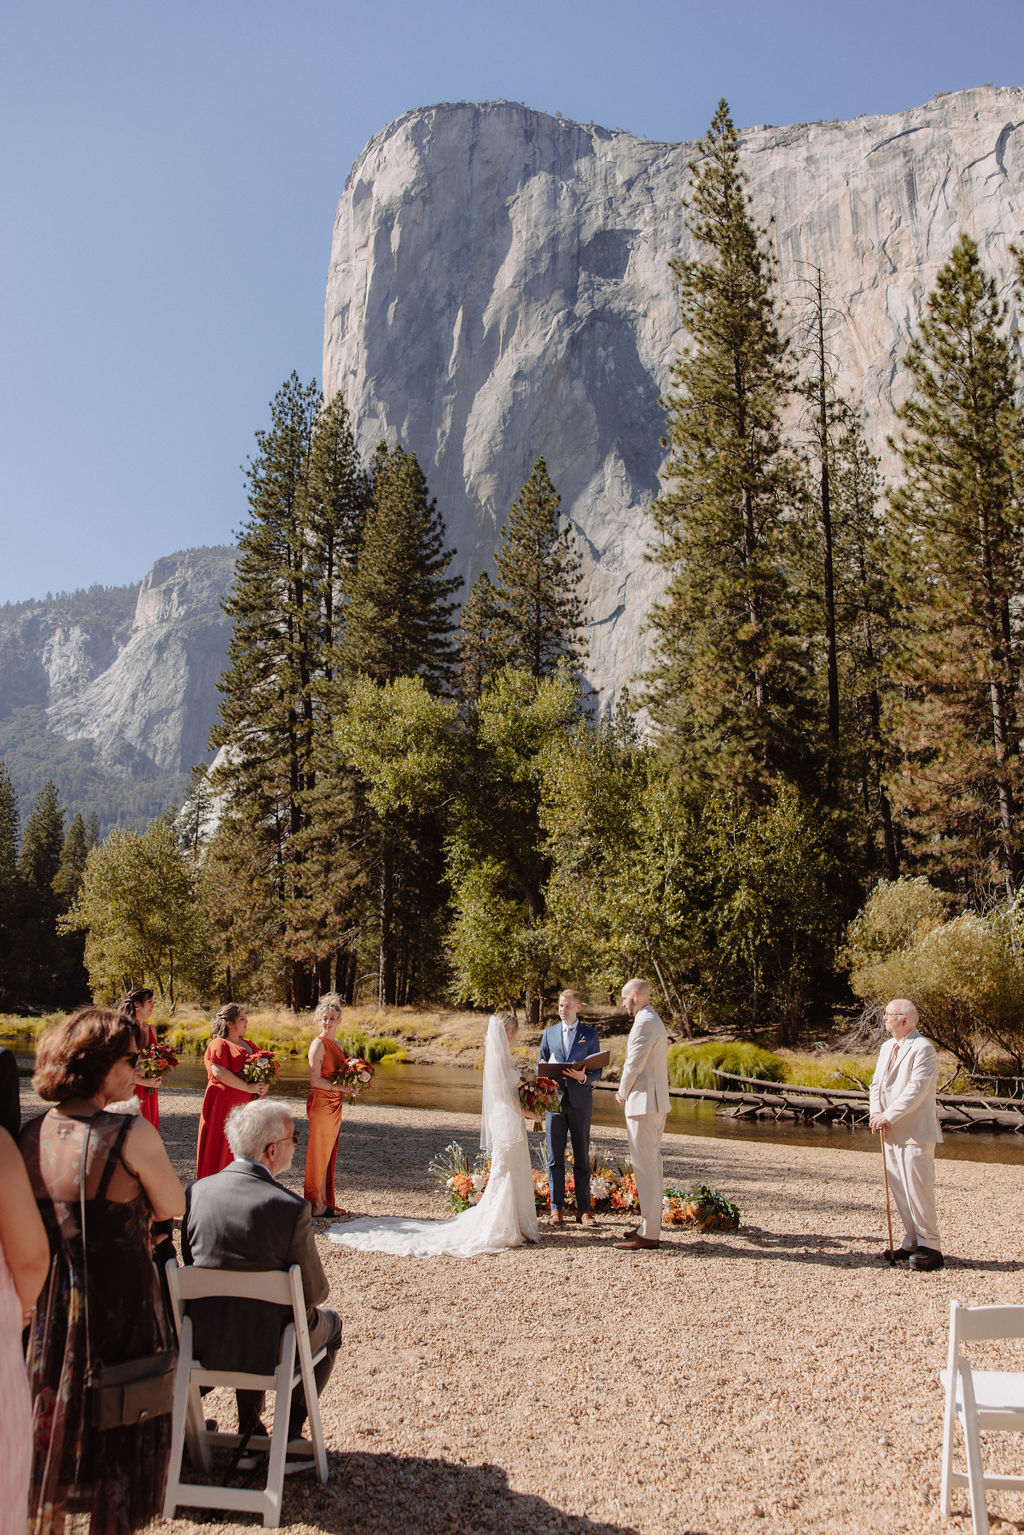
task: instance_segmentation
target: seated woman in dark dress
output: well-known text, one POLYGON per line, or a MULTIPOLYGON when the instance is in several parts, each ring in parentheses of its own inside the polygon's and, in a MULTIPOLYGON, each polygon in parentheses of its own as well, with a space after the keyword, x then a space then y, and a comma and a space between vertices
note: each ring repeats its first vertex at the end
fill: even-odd
POLYGON ((161 1509, 169 1453, 170 1417, 158 1417, 137 1426, 98 1430, 90 1422, 85 1384, 87 1356, 110 1365, 156 1353, 168 1345, 167 1326, 150 1252, 150 1221, 178 1216, 184 1212, 184 1194, 157 1131, 142 1116, 104 1112, 104 1105, 131 1097, 140 1043, 133 1023, 113 1010, 80 1009, 40 1037, 33 1084, 40 1096, 56 1105, 22 1130, 21 1149, 50 1243, 51 1267, 29 1327, 28 1367, 33 1403, 33 1463, 28 1525, 29 1535, 44 1535, 60 1526, 65 1514, 89 1513, 91 1535, 122 1535, 148 1522, 161 1509))

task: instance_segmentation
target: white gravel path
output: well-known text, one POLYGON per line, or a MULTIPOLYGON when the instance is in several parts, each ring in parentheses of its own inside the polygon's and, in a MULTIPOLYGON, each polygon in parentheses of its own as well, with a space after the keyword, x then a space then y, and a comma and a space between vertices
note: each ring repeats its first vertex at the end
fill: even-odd
MULTIPOLYGON (((945 1356, 949 1301, 1021 1303, 1020 1168, 963 1161, 938 1162, 938 1202, 948 1266, 936 1275, 887 1269, 878 1259, 886 1233, 879 1157, 869 1153, 671 1136, 665 1142, 667 1179, 713 1185, 739 1204, 742 1224, 732 1235, 671 1232, 656 1253, 621 1253, 610 1246, 628 1222, 605 1216, 594 1233, 571 1225, 540 1243, 488 1258, 416 1260, 361 1253, 329 1244, 321 1221, 317 1237, 347 1341, 322 1401, 332 1471, 326 1489, 310 1473, 287 1482, 286 1525, 362 1535, 572 1531, 603 1535, 733 1535, 742 1532, 963 1532, 971 1530, 965 1494, 956 1494, 950 1522, 937 1514, 942 1401, 937 1375, 945 1356)), ((338 1164, 338 1198, 352 1213, 441 1214, 427 1164, 453 1137, 471 1149, 479 1126, 470 1115, 358 1104, 346 1110, 338 1164)), ((162 1130, 183 1177, 191 1177, 200 1096, 165 1090, 162 1130)), ((994 1529, 1024 1530, 1024 1495, 997 1493, 988 1498, 994 1529)), ((1024 1453, 1012 1437, 997 1436, 1003 1468, 1024 1474, 1024 1453)), ((597 1144, 624 1148, 624 1132, 599 1130, 597 1144)), ((287 1181, 302 1190, 298 1164, 287 1181)), ((259 1527, 243 1518, 226 1529, 259 1527)))

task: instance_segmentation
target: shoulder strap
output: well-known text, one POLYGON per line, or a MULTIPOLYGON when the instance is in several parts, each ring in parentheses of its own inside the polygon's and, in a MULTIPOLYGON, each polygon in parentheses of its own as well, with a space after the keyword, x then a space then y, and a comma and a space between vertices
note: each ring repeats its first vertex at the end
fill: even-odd
POLYGON ((109 1157, 94 1197, 105 1198, 118 1162, 122 1159, 122 1149, 129 1129, 134 1120, 135 1115, 124 1115, 120 1129, 112 1145, 109 1157))

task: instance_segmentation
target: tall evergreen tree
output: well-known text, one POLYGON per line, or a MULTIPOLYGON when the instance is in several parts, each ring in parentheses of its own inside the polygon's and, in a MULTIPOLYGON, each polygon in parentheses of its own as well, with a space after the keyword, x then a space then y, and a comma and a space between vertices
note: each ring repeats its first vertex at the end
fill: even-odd
POLYGON ((4 764, 0 761, 0 1006, 15 995, 16 961, 19 951, 20 912, 18 898, 17 859, 19 831, 17 797, 11 778, 4 764))
POLYGON ((691 349, 673 364, 667 441, 671 450, 654 516, 662 537, 650 556, 671 573, 665 598, 654 610, 655 654, 645 696, 667 755, 685 777, 709 781, 759 803, 782 781, 813 787, 816 771, 810 746, 815 737, 807 654, 794 610, 787 525, 802 499, 798 466, 783 440, 779 417, 794 384, 772 302, 771 266, 751 217, 734 127, 725 101, 721 101, 692 170, 688 225, 707 257, 671 263, 680 287, 682 324, 692 339, 691 349))
MULTIPOLYGON (((348 677, 363 677, 379 684, 395 683, 401 677, 419 677, 430 694, 450 691, 455 660, 452 638, 455 593, 462 582, 445 574, 452 554, 444 548, 444 526, 415 456, 399 447, 377 453, 372 473, 373 489, 356 568, 349 583, 340 659, 348 677)), ((400 814, 375 810, 364 794, 357 809, 349 843, 359 847, 357 885, 372 896, 377 943, 378 1000, 382 1006, 396 1002, 402 941, 401 895, 413 865, 432 864, 435 885, 442 875, 440 840, 435 829, 423 823, 411 828, 400 814)), ((424 870, 420 867, 416 882, 423 884, 424 870)), ((415 902, 408 910, 415 921, 415 902)))
POLYGON ((570 527, 559 528, 560 499, 550 479, 544 457, 538 459, 511 510, 502 534, 502 544, 496 556, 498 582, 495 591, 499 617, 495 628, 500 636, 505 662, 529 672, 536 681, 553 674, 562 659, 578 665, 586 651, 582 640, 583 608, 577 589, 582 567, 570 527))
POLYGON ((464 703, 474 704, 479 700, 486 678, 504 663, 505 647, 502 635, 500 598, 487 573, 483 572, 474 583, 460 617, 458 644, 458 675, 457 690, 464 703))
MULTIPOLYGON (((302 384, 294 372, 272 401, 270 428, 256 433, 257 453, 247 466, 249 519, 240 534, 234 588, 223 606, 233 621, 227 669, 221 680, 220 721, 211 735, 211 745, 227 749, 221 766, 214 772, 212 788, 225 796, 224 819, 231 831, 224 844, 238 877, 226 880, 226 893, 261 882, 269 908, 260 927, 282 936, 286 926, 285 905, 302 891, 302 872, 294 857, 296 835, 303 826, 302 796, 311 788, 319 617, 316 605, 316 577, 311 558, 306 491, 313 431, 319 402, 316 384, 302 384)), ((291 965, 287 988, 288 1000, 298 1007, 308 1002, 309 975, 300 961, 291 965)))
POLYGON ((49 779, 36 798, 25 826, 17 867, 19 898, 22 920, 21 986, 28 1000, 44 1004, 56 1001, 60 954, 56 925, 60 902, 53 886, 60 868, 64 837, 64 819, 55 785, 49 779))
POLYGON ((446 575, 452 552, 444 548, 445 529, 414 453, 397 446, 376 460, 371 503, 367 515, 357 566, 350 579, 341 654, 347 674, 367 676, 380 684, 405 676, 421 676, 430 691, 443 693, 449 690, 455 662, 452 634, 455 605, 451 600, 462 580, 446 575))
POLYGON ((963 233, 937 281, 906 359, 913 391, 898 413, 901 429, 897 443, 905 479, 891 497, 892 550, 902 626, 891 663, 893 720, 905 758, 892 789, 908 817, 915 847, 923 860, 978 892, 998 881, 1012 894, 1021 882, 1021 639, 1012 612, 1024 589, 1024 489, 1013 474, 1013 454, 1024 433, 1019 367, 994 281, 984 273, 974 239, 963 233))
MULTIPOLYGON (((68 911, 80 893, 89 853, 92 845, 85 822, 80 812, 73 817, 64 841, 58 870, 53 882, 58 919, 68 911)), ((79 933, 67 933, 59 939, 59 965, 56 988, 57 998, 63 1005, 70 1006, 89 1000, 88 979, 84 961, 84 937, 79 933)))

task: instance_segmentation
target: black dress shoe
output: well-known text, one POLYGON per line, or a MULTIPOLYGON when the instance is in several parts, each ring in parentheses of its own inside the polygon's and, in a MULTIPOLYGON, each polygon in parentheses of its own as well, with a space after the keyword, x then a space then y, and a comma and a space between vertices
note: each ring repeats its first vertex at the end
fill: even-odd
POLYGON ((940 1251, 923 1246, 919 1246, 910 1256, 909 1263, 910 1268, 916 1271, 932 1271, 940 1269, 944 1266, 944 1258, 940 1251))
POLYGON ((894 1250, 887 1249, 883 1250, 883 1255, 884 1260, 892 1264, 909 1260, 913 1250, 901 1247, 894 1250))

